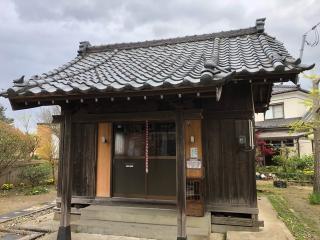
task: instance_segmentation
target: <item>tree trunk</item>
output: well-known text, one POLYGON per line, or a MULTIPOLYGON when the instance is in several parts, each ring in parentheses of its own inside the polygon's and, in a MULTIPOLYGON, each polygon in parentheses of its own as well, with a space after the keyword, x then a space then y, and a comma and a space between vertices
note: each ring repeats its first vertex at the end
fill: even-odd
POLYGON ((314 152, 315 150, 314 157, 314 177, 313 192, 316 193, 320 194, 320 132, 318 127, 314 132, 314 152))
POLYGON ((320 133, 319 118, 320 120, 318 111, 320 106, 319 101, 319 95, 318 91, 319 87, 319 80, 314 80, 313 83, 313 89, 315 93, 313 97, 313 119, 315 123, 314 132, 314 177, 313 192, 316 193, 320 194, 320 133))

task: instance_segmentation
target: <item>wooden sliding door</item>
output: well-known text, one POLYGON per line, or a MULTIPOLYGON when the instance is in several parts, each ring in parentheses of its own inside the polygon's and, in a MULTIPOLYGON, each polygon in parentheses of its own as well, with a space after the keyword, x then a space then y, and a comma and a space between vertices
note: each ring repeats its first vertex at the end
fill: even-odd
POLYGON ((113 128, 114 134, 114 148, 113 171, 113 196, 120 197, 159 199, 174 199, 175 197, 175 136, 175 124, 171 122, 143 121, 145 122, 129 122, 115 123, 113 128))

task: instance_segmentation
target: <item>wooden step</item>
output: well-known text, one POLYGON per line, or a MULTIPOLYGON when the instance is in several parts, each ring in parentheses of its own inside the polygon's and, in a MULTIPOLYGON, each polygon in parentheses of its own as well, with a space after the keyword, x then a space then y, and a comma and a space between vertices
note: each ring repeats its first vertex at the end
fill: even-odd
MULTIPOLYGON (((140 223, 151 224, 166 225, 177 226, 177 213, 175 209, 170 209, 148 208, 140 207, 118 206, 108 206, 92 205, 85 208, 81 209, 81 220, 93 220, 110 221, 117 222, 140 223)), ((210 232, 210 226, 211 222, 210 215, 209 213, 203 217, 187 217, 187 226, 190 227, 201 228, 205 231, 210 232)))

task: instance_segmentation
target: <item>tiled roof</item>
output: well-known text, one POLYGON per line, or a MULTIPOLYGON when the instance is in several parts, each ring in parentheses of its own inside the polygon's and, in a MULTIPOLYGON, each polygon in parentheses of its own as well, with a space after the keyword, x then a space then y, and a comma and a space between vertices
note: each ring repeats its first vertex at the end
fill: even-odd
POLYGON ((89 42, 81 42, 77 57, 63 66, 41 75, 36 75, 25 81, 23 77, 14 81, 14 86, 5 91, 1 96, 12 98, 29 95, 37 96, 44 95, 56 95, 84 94, 90 92, 105 92, 125 90, 139 90, 147 88, 164 88, 188 85, 198 85, 203 83, 216 84, 235 76, 252 76, 258 73, 277 73, 281 74, 292 73, 296 74, 314 66, 301 66, 300 61, 292 58, 281 42, 270 36, 264 32, 264 19, 257 19, 255 27, 224 32, 160 40, 132 43, 125 43, 96 46, 91 46, 89 42))
POLYGON ((292 84, 293 85, 283 84, 277 84, 279 85, 274 85, 272 91, 272 95, 274 95, 284 93, 296 91, 301 91, 307 93, 309 93, 310 92, 306 90, 301 88, 300 85, 296 85, 292 84))
POLYGON ((299 138, 303 136, 308 136, 309 134, 305 132, 299 132, 281 131, 266 131, 264 132, 258 132, 258 135, 259 139, 270 140, 279 140, 290 139, 294 139, 299 138))
POLYGON ((278 119, 269 119, 264 121, 256 122, 255 125, 257 129, 274 128, 285 128, 290 127, 288 126, 296 121, 301 120, 301 117, 297 117, 297 118, 278 119))

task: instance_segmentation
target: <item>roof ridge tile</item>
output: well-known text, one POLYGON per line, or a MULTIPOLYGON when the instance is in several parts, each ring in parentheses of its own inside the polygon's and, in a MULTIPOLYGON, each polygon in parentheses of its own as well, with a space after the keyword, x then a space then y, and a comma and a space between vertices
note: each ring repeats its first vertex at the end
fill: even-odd
POLYGON ((255 34, 259 32, 256 27, 252 27, 246 28, 236 30, 222 31, 213 33, 205 34, 193 35, 181 37, 170 38, 153 40, 123 43, 115 43, 102 45, 88 46, 85 53, 93 53, 107 51, 116 49, 121 50, 128 49, 141 48, 145 48, 166 45, 170 45, 183 43, 210 40, 216 38, 225 38, 236 37, 246 35, 255 34))

